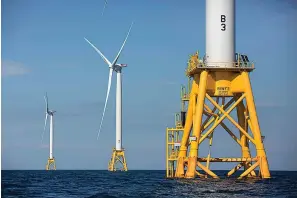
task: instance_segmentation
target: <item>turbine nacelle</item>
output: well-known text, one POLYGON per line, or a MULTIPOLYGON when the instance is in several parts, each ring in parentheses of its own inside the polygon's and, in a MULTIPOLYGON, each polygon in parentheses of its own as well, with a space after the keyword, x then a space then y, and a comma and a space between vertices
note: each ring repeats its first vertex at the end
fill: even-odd
POLYGON ((127 64, 116 64, 116 66, 123 67, 127 67, 127 64))
POLYGON ((121 71, 123 67, 127 67, 127 64, 115 64, 113 68, 112 69, 116 72, 121 72, 121 71))
POLYGON ((56 114, 56 111, 49 110, 48 109, 47 114, 53 116, 55 112, 56 114))

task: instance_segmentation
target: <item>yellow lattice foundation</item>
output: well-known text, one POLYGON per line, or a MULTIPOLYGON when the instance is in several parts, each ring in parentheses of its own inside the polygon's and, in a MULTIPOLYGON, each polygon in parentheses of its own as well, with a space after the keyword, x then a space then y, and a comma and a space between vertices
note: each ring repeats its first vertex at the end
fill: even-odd
POLYGON ((122 168, 121 167, 120 171, 126 171, 128 170, 127 167, 124 151, 124 149, 120 150, 116 150, 114 147, 113 150, 112 157, 108 165, 108 170, 111 171, 117 171, 117 167, 119 163, 122 168))
POLYGON ((176 164, 175 177, 194 178, 196 175, 201 176, 198 169, 202 170, 209 176, 215 178, 219 178, 210 168, 210 162, 236 162, 239 164, 227 173, 228 177, 232 175, 238 170, 243 167, 244 171, 238 178, 251 177, 270 178, 270 173, 259 124, 250 81, 249 74, 254 68, 252 64, 245 62, 245 67, 240 67, 243 63, 239 62, 235 63, 233 68, 210 68, 198 63, 198 52, 190 60, 187 75, 193 79, 192 82, 191 92, 188 96, 188 107, 185 124, 182 130, 183 133, 176 159, 176 164), (203 157, 199 156, 199 146, 204 140, 209 139, 209 150, 212 145, 212 140, 215 130, 218 125, 222 126, 235 142, 241 149, 242 156, 237 158, 225 157, 220 157, 212 158, 210 154, 210 149, 207 157, 203 157), (237 132, 231 130, 224 121, 227 119, 236 127, 237 132), (249 146, 254 144, 256 151, 256 157, 251 157, 249 146), (232 118, 230 113, 235 108, 237 119, 232 118), (256 175, 256 168, 260 169, 256 175))
POLYGON ((47 165, 46 166, 46 170, 56 170, 55 158, 54 160, 54 158, 50 159, 52 158, 48 158, 47 165))

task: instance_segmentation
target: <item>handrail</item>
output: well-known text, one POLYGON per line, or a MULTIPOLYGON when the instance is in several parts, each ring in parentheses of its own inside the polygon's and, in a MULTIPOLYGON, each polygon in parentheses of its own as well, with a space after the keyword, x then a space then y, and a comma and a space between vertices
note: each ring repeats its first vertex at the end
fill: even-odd
POLYGON ((195 69, 200 68, 215 68, 230 69, 235 68, 250 69, 254 69, 254 63, 252 62, 241 62, 236 61, 238 62, 211 62, 205 63, 201 62, 194 64, 188 64, 188 66, 186 70, 186 74, 187 73, 195 69))
POLYGON ((181 117, 180 113, 175 113, 175 126, 180 126, 181 124, 181 117))
POLYGON ((186 98, 184 97, 188 95, 187 94, 186 88, 183 84, 181 87, 181 99, 182 99, 186 98))

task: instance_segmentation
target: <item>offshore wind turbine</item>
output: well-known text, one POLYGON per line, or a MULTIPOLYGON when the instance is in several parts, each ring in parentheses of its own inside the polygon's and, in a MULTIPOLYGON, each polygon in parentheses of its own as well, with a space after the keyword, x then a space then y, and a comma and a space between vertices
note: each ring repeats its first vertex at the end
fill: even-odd
POLYGON ((93 45, 89 40, 85 38, 85 39, 96 51, 101 57, 104 61, 109 67, 109 76, 107 92, 106 98, 101 121, 98 134, 97 135, 97 140, 98 140, 101 130, 105 113, 107 103, 109 96, 111 85, 111 83, 113 72, 116 72, 117 79, 116 94, 116 147, 113 151, 112 157, 109 163, 108 170, 111 171, 116 171, 116 166, 118 162, 122 164, 122 170, 127 171, 127 166, 124 153, 124 150, 122 146, 122 68, 127 67, 127 64, 118 64, 117 62, 123 49, 131 30, 131 29, 133 25, 133 21, 125 39, 117 55, 113 61, 114 62, 111 62, 104 56, 102 52, 93 45))
POLYGON ((50 151, 49 156, 46 167, 46 170, 56 170, 55 158, 53 156, 53 144, 54 126, 54 113, 57 111, 53 110, 49 110, 48 104, 48 100, 47 93, 46 94, 44 97, 45 102, 46 106, 45 117, 44 128, 42 136, 42 138, 41 143, 43 140, 43 138, 46 127, 48 115, 50 118, 50 151))

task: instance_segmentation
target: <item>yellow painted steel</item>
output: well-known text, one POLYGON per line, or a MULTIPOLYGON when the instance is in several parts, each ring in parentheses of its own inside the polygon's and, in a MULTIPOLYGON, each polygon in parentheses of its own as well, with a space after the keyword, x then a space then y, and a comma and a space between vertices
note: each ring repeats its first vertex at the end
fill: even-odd
MULTIPOLYGON (((192 104, 188 106, 188 109, 186 117, 186 121, 183 132, 183 137, 181 141, 181 144, 178 157, 179 161, 177 168, 176 174, 178 177, 182 175, 184 175, 184 162, 187 152, 188 141, 190 133, 192 128, 193 122, 193 114, 194 114, 193 110, 193 103, 195 103, 196 97, 196 95, 195 94, 191 94, 189 103, 192 104)), ((194 84, 193 89, 197 88, 196 87, 194 84)))
POLYGON ((214 173, 206 167, 199 162, 197 162, 197 166, 207 173, 207 174, 216 179, 220 178, 214 173))
POLYGON ((200 80, 198 90, 198 96, 196 106, 192 108, 195 108, 195 113, 193 127, 193 137, 196 139, 191 142, 189 155, 188 162, 188 166, 187 171, 185 177, 189 178, 193 178, 195 175, 197 161, 198 151, 198 144, 200 137, 201 132, 202 116, 204 107, 204 103, 206 91, 207 80, 208 72, 203 70, 200 76, 200 79, 198 75, 194 76, 194 82, 196 82, 200 80))
POLYGON ((167 157, 166 164, 166 176, 169 177, 174 177, 176 164, 177 159, 179 150, 180 137, 182 136, 183 130, 184 129, 178 128, 167 128, 166 133, 166 143, 167 141, 166 148, 166 159, 167 157))
MULTIPOLYGON (((213 132, 212 132, 209 138, 209 150, 207 158, 206 167, 208 170, 210 166, 211 148, 213 139, 213 132)), ((207 113, 208 111, 210 115, 212 115, 216 117, 215 122, 216 123, 218 122, 219 118, 220 117, 215 114, 214 113, 217 108, 215 106, 214 108, 210 113, 210 108, 206 105, 204 105, 207 110, 207 113)), ((224 108, 225 98, 223 98, 222 104, 222 108, 223 106, 224 108)), ((217 100, 217 104, 219 100, 219 99, 218 97, 217 100)), ((219 110, 219 114, 221 113, 219 110)))
POLYGON ((227 176, 229 177, 235 173, 237 171, 243 166, 243 163, 240 163, 233 168, 233 169, 228 172, 227 176))
MULTIPOLYGON (((228 68, 206 67, 199 58, 199 53, 198 52, 190 56, 186 73, 189 79, 188 90, 183 85, 181 92, 182 111, 186 111, 186 118, 184 127, 178 121, 175 128, 167 128, 166 133, 166 176, 169 177, 185 178, 204 177, 210 176, 214 178, 219 178, 210 168, 210 163, 215 162, 239 162, 236 166, 228 172, 227 177, 231 176, 240 169, 243 168, 244 172, 238 177, 239 179, 247 177, 270 178, 269 164, 267 159, 257 115, 249 74, 254 68, 254 64, 250 62, 243 62, 239 59, 234 63, 234 67, 228 68), (210 153, 214 133, 219 124, 241 148, 241 157, 234 158, 218 157, 211 157, 210 153), (207 137, 209 140, 209 152, 206 158, 199 155, 199 149, 200 145, 207 137), (223 121, 227 119, 234 125, 237 130, 233 130, 223 121), (252 157, 250 151, 250 146, 256 147, 256 156, 252 157), (231 111, 236 110, 237 119, 232 118, 231 111), (206 176, 198 171, 200 169, 205 172, 206 176), (174 136, 179 137, 178 141, 174 136), (187 102, 187 112, 185 108, 187 102), (213 105, 213 109, 209 106, 213 105), (258 166, 259 170, 255 170, 258 166), (218 101, 222 98, 221 102, 218 101), (192 86, 190 87, 190 81, 192 86)), ((176 120, 181 119, 176 115, 176 120)))
POLYGON ((55 158, 54 160, 54 158, 48 158, 48 160, 46 166, 46 170, 56 170, 55 158))
POLYGON ((124 149, 120 150, 115 150, 117 149, 113 148, 113 151, 111 159, 108 165, 108 171, 112 171, 114 172, 118 170, 123 171, 128 171, 127 164, 126 162, 124 149), (117 165, 120 164, 122 168, 121 169, 117 169, 117 165))

